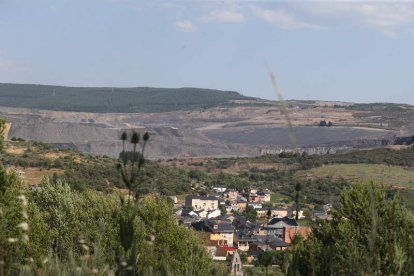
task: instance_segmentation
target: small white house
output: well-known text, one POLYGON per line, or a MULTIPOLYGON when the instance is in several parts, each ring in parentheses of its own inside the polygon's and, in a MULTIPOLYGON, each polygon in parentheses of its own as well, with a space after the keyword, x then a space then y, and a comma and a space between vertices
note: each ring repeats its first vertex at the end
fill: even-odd
POLYGON ((221 216, 221 212, 220 209, 215 209, 217 210, 210 211, 208 212, 207 217, 208 219, 215 218, 221 216))
POLYGON ((262 209, 263 207, 264 206, 260 203, 248 203, 248 206, 253 207, 255 209, 262 209))
POLYGON ((218 193, 223 193, 228 189, 225 187, 213 187, 213 190, 218 193))

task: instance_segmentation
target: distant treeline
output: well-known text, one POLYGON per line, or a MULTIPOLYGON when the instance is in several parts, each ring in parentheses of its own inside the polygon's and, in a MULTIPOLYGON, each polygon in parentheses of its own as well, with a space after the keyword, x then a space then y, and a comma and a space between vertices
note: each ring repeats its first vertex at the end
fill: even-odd
POLYGON ((147 87, 125 88, 97 87, 72 87, 26 84, 0 84, 0 106, 28 108, 62 111, 89 112, 103 112, 124 113, 147 112, 164 112, 182 110, 194 110, 203 109, 225 104, 232 100, 246 100, 254 98, 245 97, 237 92, 195 88, 151 88, 147 87))

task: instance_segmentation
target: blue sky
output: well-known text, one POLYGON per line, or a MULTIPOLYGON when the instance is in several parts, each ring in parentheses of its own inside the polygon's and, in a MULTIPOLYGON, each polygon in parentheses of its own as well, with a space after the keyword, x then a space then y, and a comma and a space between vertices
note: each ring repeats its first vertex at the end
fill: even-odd
POLYGON ((120 86, 197 87, 233 90, 246 95, 270 99, 276 99, 266 67, 266 62, 277 76, 283 94, 286 99, 304 99, 339 100, 361 102, 397 102, 414 104, 414 1, 397 2, 393 1, 270 1, 242 1, 232 0, 210 1, 173 1, 99 0, 0 0, 0 82, 32 83, 83 86, 120 86))

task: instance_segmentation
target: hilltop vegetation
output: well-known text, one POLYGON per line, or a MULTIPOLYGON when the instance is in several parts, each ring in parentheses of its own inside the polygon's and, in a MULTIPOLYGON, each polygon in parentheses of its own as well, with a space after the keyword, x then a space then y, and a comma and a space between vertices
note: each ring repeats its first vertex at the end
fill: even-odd
POLYGON ((146 87, 124 88, 96 87, 70 87, 46 85, 20 84, 0 84, 0 106, 28 108, 61 111, 108 113, 163 112, 182 110, 195 110, 208 108, 228 103, 232 100, 251 100, 252 98, 242 96, 237 92, 195 88, 152 88, 146 87))

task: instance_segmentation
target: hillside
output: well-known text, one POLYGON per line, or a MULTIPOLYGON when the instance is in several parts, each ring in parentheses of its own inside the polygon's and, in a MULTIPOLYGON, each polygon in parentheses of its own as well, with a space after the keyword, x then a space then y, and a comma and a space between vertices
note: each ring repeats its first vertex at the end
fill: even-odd
POLYGON ((193 157, 255 156, 268 153, 278 153, 296 148, 311 154, 324 154, 356 148, 370 148, 396 144, 410 144, 413 140, 414 126, 411 122, 414 117, 414 106, 402 104, 358 104, 339 102, 286 100, 288 114, 292 128, 289 128, 279 102, 275 102, 246 97, 234 92, 192 88, 167 89, 151 88, 84 88, 38 85, 0 84, 0 116, 5 118, 10 124, 6 134, 7 139, 18 138, 48 143, 63 148, 70 148, 80 150, 86 153, 116 157, 121 147, 117 135, 124 130, 150 131, 153 135, 151 149, 148 153, 149 159, 193 157), (330 127, 320 126, 320 122, 331 122, 330 127))
POLYGON ((72 87, 45 85, 23 84, 0 84, 0 106, 63 111, 107 113, 166 112, 180 110, 195 110, 208 108, 228 103, 233 100, 250 100, 253 98, 245 97, 236 92, 215 90, 211 89, 189 88, 153 88, 145 87, 123 88, 97 87, 72 87))
MULTIPOLYGON (((374 180, 378 184, 383 184, 400 193, 407 205, 414 211, 413 199, 414 195, 414 165, 413 161, 414 149, 407 148, 400 150, 387 150, 381 149, 358 151, 342 154, 338 153, 327 156, 313 156, 290 154, 269 155, 251 158, 196 158, 161 160, 148 162, 144 170, 143 182, 140 191, 146 193, 155 191, 165 195, 179 195, 197 192, 211 192, 210 187, 215 186, 221 186, 238 189, 253 186, 270 189, 273 193, 272 202, 290 207, 294 200, 294 184, 298 182, 302 183, 304 197, 303 202, 307 208, 316 209, 327 203, 335 201, 341 189, 361 180, 374 180)), ((34 185, 39 184, 45 175, 54 178, 63 178, 74 188, 78 190, 91 189, 103 191, 117 190, 124 188, 120 183, 119 175, 116 169, 116 160, 105 156, 98 157, 85 154, 72 150, 60 150, 43 143, 35 142, 14 141, 6 143, 5 152, 0 156, 0 160, 3 165, 14 168, 20 173, 29 184, 34 185)))

